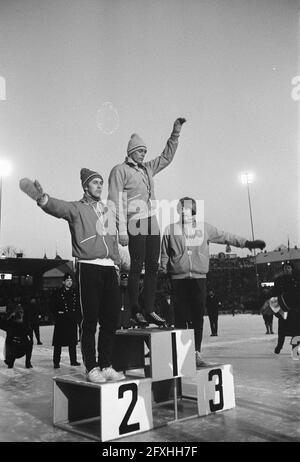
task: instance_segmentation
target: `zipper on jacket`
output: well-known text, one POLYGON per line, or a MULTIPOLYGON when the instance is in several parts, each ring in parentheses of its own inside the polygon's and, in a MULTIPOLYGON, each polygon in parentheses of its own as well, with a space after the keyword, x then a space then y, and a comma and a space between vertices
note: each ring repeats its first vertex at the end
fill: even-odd
MULTIPOLYGON (((104 225, 103 216, 101 212, 100 211, 100 215, 97 213, 98 209, 98 204, 96 208, 95 209, 92 205, 92 207, 96 215, 101 222, 104 228, 104 225), (97 211, 96 209, 97 207, 97 211)), ((106 258, 107 258, 109 254, 109 250, 105 240, 104 235, 102 235, 103 242, 105 246, 106 250, 106 258)))
POLYGON ((142 195, 140 194, 142 193, 138 194, 130 198, 128 198, 128 201, 130 201, 142 195))
POLYGON ((191 258, 192 252, 189 248, 187 251, 187 252, 189 260, 190 272, 189 270, 190 275, 190 278, 192 278, 192 263, 191 258))
POLYGON ((103 242, 106 248, 107 255, 106 256, 107 258, 109 254, 109 250, 105 240, 104 236, 102 236, 103 242))

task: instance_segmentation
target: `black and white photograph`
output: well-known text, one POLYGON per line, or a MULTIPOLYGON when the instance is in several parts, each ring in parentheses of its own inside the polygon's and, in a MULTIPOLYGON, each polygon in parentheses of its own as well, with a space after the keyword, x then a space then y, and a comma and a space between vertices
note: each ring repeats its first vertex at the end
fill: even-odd
POLYGON ((103 457, 201 457, 204 443, 271 443, 300 442, 300 0, 0 0, 0 443, 77 443, 103 457))

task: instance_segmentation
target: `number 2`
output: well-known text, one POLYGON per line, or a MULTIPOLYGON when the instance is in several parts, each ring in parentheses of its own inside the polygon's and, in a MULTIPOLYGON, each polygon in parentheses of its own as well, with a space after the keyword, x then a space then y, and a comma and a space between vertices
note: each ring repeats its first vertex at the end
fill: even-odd
POLYGON ((219 403, 214 403, 214 400, 209 400, 210 411, 213 412, 223 409, 224 405, 223 387, 222 376, 222 370, 220 369, 213 369, 209 371, 208 378, 209 381, 212 381, 213 376, 217 375, 218 379, 218 384, 215 384, 215 390, 220 393, 219 394, 219 403))
POLYGON ((119 427, 119 434, 121 435, 132 432, 140 430, 140 423, 127 424, 129 420, 138 398, 138 387, 136 383, 127 383, 129 384, 124 384, 119 387, 118 396, 119 399, 122 399, 126 391, 131 391, 132 393, 132 399, 123 419, 119 427))

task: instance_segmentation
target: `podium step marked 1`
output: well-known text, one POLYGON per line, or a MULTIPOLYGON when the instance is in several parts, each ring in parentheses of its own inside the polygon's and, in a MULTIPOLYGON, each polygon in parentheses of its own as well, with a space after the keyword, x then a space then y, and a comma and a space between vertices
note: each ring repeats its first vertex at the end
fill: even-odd
POLYGON ((179 377, 195 376, 196 371, 195 356, 194 333, 192 329, 179 330, 181 329, 165 330, 155 328, 151 329, 137 329, 121 330, 117 331, 115 346, 113 356, 113 362, 115 369, 123 371, 145 367, 144 342, 148 345, 150 356, 150 368, 149 375, 153 381, 159 381, 179 377))
POLYGON ((54 401, 53 422, 55 426, 74 432, 99 441, 107 441, 142 432, 188 418, 206 415, 212 412, 218 412, 235 406, 233 377, 231 365, 214 365, 196 370, 195 365, 194 335, 193 330, 171 330, 145 329, 131 330, 120 333, 118 337, 120 350, 118 370, 126 370, 125 365, 131 369, 141 367, 145 377, 133 376, 119 382, 108 382, 97 384, 87 382, 84 374, 76 374, 54 377, 54 401), (145 366, 144 353, 144 340, 150 349, 150 367, 145 366), (181 412, 183 419, 178 419, 178 404, 181 410, 191 409, 191 402, 194 402, 192 414, 181 412), (170 404, 173 400, 175 418, 170 417, 170 404), (159 389, 166 384, 163 398, 159 399, 159 389), (173 386, 173 397, 170 401, 170 391, 173 386), (129 355, 126 359, 124 351, 129 355))

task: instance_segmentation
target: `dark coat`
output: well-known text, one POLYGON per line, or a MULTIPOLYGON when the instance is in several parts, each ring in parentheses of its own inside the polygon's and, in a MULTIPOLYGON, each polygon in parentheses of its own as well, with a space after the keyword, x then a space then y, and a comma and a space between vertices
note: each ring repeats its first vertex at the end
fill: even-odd
POLYGON ((50 307, 54 320, 54 328, 52 344, 54 346, 68 346, 72 344, 77 344, 78 340, 78 324, 80 323, 81 317, 78 299, 75 289, 66 290, 64 287, 57 290, 52 297, 50 307))
POLYGON ((278 335, 289 336, 293 337, 296 336, 300 335, 300 313, 296 311, 290 311, 286 320, 283 319, 281 315, 275 314, 275 315, 278 319, 278 335))
POLYGON ((207 312, 208 316, 218 316, 218 312, 220 304, 219 301, 216 296, 210 297, 208 294, 206 301, 207 312))
POLYGON ((20 358, 24 356, 32 346, 32 341, 30 336, 31 330, 29 325, 27 321, 18 322, 13 318, 9 319, 0 319, 0 329, 6 331, 5 350, 5 358, 20 358))
POLYGON ((288 275, 283 273, 276 276, 274 280, 274 284, 272 296, 278 297, 280 306, 286 311, 286 309, 282 303, 282 299, 289 309, 288 316, 286 320, 283 319, 281 315, 275 315, 278 319, 278 334, 286 336, 295 336, 300 335, 300 289, 299 284, 296 280, 293 275, 288 275))

